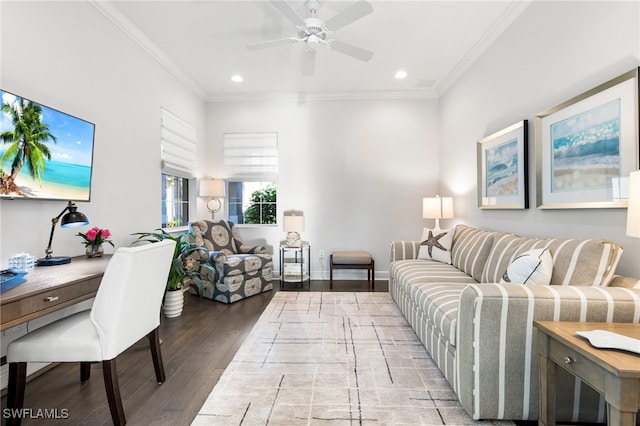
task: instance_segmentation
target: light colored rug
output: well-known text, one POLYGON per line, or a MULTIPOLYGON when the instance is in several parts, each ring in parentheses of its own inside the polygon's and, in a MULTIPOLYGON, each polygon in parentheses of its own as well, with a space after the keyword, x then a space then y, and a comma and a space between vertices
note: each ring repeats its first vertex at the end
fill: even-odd
POLYGON ((475 421, 466 414, 449 385, 387 293, 293 292, 277 292, 209 396, 192 425, 422 425, 513 425, 513 422, 475 421))

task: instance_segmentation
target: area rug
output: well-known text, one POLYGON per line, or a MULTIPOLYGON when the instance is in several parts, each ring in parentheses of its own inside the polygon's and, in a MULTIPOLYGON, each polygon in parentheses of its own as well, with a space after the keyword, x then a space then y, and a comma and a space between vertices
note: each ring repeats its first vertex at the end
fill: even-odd
POLYGON ((504 421, 475 421, 467 415, 450 387, 411 328, 387 293, 291 292, 277 292, 214 388, 194 420, 193 425, 465 425, 514 425, 504 421))

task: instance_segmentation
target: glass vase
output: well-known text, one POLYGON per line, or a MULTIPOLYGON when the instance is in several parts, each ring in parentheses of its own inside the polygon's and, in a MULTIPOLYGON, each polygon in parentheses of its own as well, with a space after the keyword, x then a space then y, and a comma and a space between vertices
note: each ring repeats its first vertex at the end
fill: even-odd
POLYGON ((100 257, 104 254, 104 249, 102 245, 92 245, 86 247, 86 252, 85 250, 86 256, 89 258, 93 258, 100 257))

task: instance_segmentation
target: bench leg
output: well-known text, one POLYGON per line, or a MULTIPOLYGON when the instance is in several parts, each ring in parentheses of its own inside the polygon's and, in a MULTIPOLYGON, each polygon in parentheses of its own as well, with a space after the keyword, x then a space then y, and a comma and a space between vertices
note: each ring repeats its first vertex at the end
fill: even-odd
POLYGON ((375 264, 373 259, 372 258, 371 265, 371 290, 374 291, 375 291, 375 264))
POLYGON ((333 264, 332 255, 330 255, 330 289, 332 289, 333 279, 333 264))

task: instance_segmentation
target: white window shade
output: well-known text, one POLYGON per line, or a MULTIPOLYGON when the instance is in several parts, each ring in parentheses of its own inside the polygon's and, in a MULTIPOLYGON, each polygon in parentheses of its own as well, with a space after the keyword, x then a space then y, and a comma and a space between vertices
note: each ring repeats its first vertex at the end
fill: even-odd
POLYGON ((183 177, 190 178, 194 177, 194 169, 196 164, 197 134, 195 128, 166 109, 161 108, 161 162, 162 172, 183 177))
POLYGON ((224 135, 224 169, 226 178, 237 181, 276 181, 278 170, 278 158, 277 133, 230 133, 224 135))

